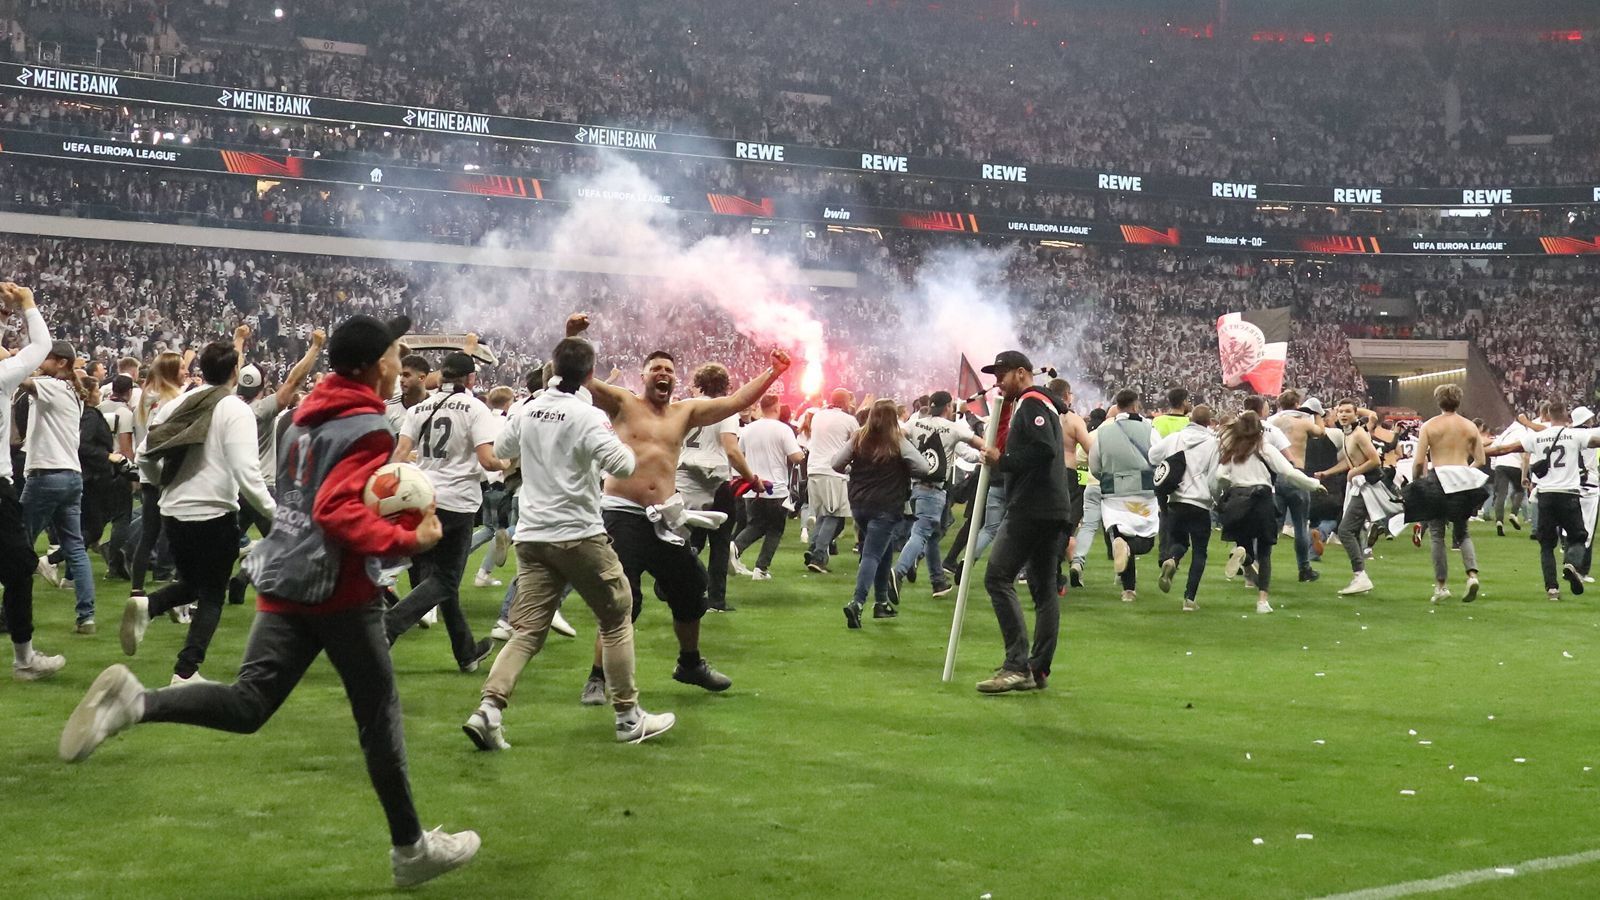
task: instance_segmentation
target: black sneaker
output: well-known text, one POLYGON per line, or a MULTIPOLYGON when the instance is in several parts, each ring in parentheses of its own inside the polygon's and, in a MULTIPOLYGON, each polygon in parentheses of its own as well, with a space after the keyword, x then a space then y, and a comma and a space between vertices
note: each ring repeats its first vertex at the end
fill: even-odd
POLYGON ((897 572, 893 572, 888 582, 888 595, 887 600, 889 605, 897 607, 900 603, 901 597, 901 588, 904 576, 897 572))
POLYGON ((952 592, 955 588, 954 584, 949 581, 936 581, 931 584, 932 597, 939 598, 946 596, 952 592))
POLYGON ((229 581, 228 588, 227 601, 229 605, 241 605, 244 603, 249 584, 247 580, 242 578, 236 578, 229 581))
POLYGON ((1503 522, 1496 522, 1496 530, 1497 536, 1502 537, 1506 535, 1504 524, 1503 522))
POLYGON ((1069 580, 1071 588, 1080 589, 1083 587, 1083 571, 1081 567, 1075 564, 1069 568, 1069 580))
POLYGON ((861 609, 857 605, 853 603, 845 605, 843 609, 848 629, 857 629, 861 628, 861 609))
POLYGON ((1320 577, 1320 573, 1310 567, 1300 570, 1298 580, 1303 583, 1308 582, 1316 582, 1320 577))
POLYGON ((1032 673, 1035 685, 1035 690, 1046 690, 1049 673, 1034 669, 1032 673))
POLYGON ((476 671, 481 663, 492 654, 494 645, 492 639, 486 638, 478 643, 474 649, 474 656, 467 662, 457 662, 462 673, 471 673, 476 671))
POLYGON ((1570 563, 1566 563, 1563 567, 1563 577, 1567 580, 1573 594, 1580 595, 1584 593, 1585 585, 1582 575, 1574 564, 1570 563))
POLYGON ((906 583, 915 584, 917 575, 915 568, 905 575, 904 579, 906 583))
POLYGON ((873 614, 873 619, 885 619, 897 617, 897 612, 892 606, 885 604, 875 604, 873 614))
POLYGON ((675 668, 672 678, 678 682, 698 686, 712 692, 723 692, 733 685, 731 679, 712 668, 707 660, 702 658, 693 666, 687 669, 680 663, 675 668))

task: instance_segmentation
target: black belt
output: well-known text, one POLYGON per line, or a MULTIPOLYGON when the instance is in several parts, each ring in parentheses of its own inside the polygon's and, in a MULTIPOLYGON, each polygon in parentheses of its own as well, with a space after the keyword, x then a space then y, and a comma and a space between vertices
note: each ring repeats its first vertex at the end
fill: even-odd
POLYGON ((60 473, 81 474, 76 470, 65 468, 40 468, 26 470, 26 476, 44 475, 60 473))

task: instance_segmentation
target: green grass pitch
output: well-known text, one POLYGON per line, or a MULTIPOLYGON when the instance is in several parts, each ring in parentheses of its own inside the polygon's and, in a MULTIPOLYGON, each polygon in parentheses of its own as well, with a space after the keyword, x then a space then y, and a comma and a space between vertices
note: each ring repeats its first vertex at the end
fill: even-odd
MULTIPOLYGON (((674 731, 641 747, 614 744, 608 711, 577 705, 595 626, 586 608, 568 604, 579 640, 555 637, 526 672, 507 717, 509 752, 476 753, 459 727, 476 703, 483 675, 455 672, 442 629, 410 633, 395 647, 415 792, 425 827, 477 828, 485 844, 474 865, 419 890, 429 897, 1307 897, 1600 848, 1600 726, 1595 711, 1600 652, 1600 590, 1556 604, 1544 599, 1534 544, 1521 535, 1498 538, 1476 525, 1485 588, 1479 603, 1429 605, 1428 553, 1403 540, 1380 545, 1372 596, 1336 598, 1349 571, 1334 546, 1315 585, 1279 579, 1272 616, 1253 613, 1253 592, 1222 579, 1220 541, 1195 614, 1158 592, 1148 556, 1137 603, 1119 602, 1103 552, 1092 553, 1087 588, 1068 595, 1055 674, 1046 692, 985 698, 972 689, 1001 659, 997 627, 979 583, 971 602, 954 683, 938 680, 955 597, 929 599, 925 578, 907 589, 900 618, 846 631, 840 609, 854 580, 855 556, 837 559, 831 577, 806 574, 793 526, 770 583, 733 579, 733 614, 707 616, 702 649, 736 684, 717 697, 670 681, 676 647, 665 605, 648 600, 637 643, 643 703, 679 715, 674 731)), ((61 764, 54 749, 64 719, 103 666, 124 660, 115 637, 127 583, 102 581, 98 636, 72 636, 70 592, 38 584, 39 648, 69 658, 53 682, 0 685, 0 834, 6 835, 5 894, 12 897, 352 897, 388 892, 387 833, 365 775, 342 688, 324 659, 261 734, 237 736, 169 725, 143 726, 111 741, 81 766, 61 764)), ((1600 864, 1468 887, 1459 896, 1600 896, 1600 864)), ((230 679, 239 660, 251 607, 228 607, 203 675, 230 679)), ((183 631, 158 619, 132 669, 149 685, 165 683, 183 631)), ((473 627, 487 634, 501 592, 464 589, 473 627)), ((1292 546, 1278 545, 1278 571, 1292 573, 1292 546)))

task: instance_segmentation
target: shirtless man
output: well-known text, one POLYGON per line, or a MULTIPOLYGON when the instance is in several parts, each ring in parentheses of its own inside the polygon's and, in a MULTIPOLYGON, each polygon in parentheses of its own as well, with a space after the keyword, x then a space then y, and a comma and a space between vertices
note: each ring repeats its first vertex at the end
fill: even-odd
MULTIPOLYGON (((1093 445, 1090 433, 1083 417, 1070 408, 1074 399, 1070 384, 1066 379, 1056 378, 1047 383, 1047 391, 1056 395, 1069 410, 1060 414, 1065 459, 1075 464, 1080 447, 1086 455, 1093 445)), ((1066 559, 1073 558, 1077 531, 1084 518, 1084 504, 1085 486, 1079 482, 1075 466, 1068 483, 1072 501, 1071 518, 1069 522, 1069 539, 1065 554, 1066 559)), ((1075 586, 1081 586, 1081 569, 1070 574, 1080 583, 1075 586)))
MULTIPOLYGON (((691 429, 714 425, 757 402, 791 365, 788 353, 774 349, 768 371, 728 396, 672 401, 676 384, 674 359, 662 350, 651 354, 643 366, 643 397, 594 379, 588 385, 594 404, 610 416, 618 436, 637 456, 633 473, 625 478, 605 477, 601 515, 632 588, 634 620, 642 610, 641 576, 647 572, 654 576, 656 593, 671 609, 680 652, 673 679, 719 693, 732 685, 731 679, 711 668, 699 650, 700 622, 706 611, 707 576, 687 541, 666 526, 674 516, 670 506, 659 523, 651 520, 646 511, 672 501, 677 496, 676 475, 683 441, 691 429)), ((595 662, 581 699, 587 706, 606 703, 603 671, 597 642, 595 662)), ((590 326, 586 313, 569 316, 566 330, 568 338, 580 335, 590 326)))
POLYGON ((1379 488, 1367 484, 1366 474, 1381 467, 1382 458, 1364 424, 1370 412, 1361 409, 1356 399, 1348 398, 1340 401, 1335 410, 1337 424, 1344 436, 1338 463, 1325 470, 1314 473, 1313 477, 1323 481, 1340 473, 1347 473, 1345 505, 1337 533, 1349 557, 1353 576, 1349 585, 1339 591, 1340 595, 1351 595, 1371 592, 1374 586, 1366 569, 1367 526, 1376 519, 1375 498, 1371 494, 1379 488))
MULTIPOLYGON (((1280 394, 1279 413, 1269 421, 1283 433, 1289 445, 1280 452, 1298 469, 1304 471, 1307 442, 1312 437, 1322 438, 1326 431, 1321 419, 1324 411, 1320 402, 1311 397, 1302 408, 1302 397, 1297 391, 1289 390, 1280 394)), ((1294 524, 1295 550, 1300 582, 1316 581, 1320 576, 1310 565, 1312 543, 1309 519, 1310 493, 1285 482, 1279 485, 1276 493, 1280 519, 1286 516, 1294 524)))
MULTIPOLYGON (((1481 499, 1472 508, 1456 509, 1453 496, 1481 488, 1488 477, 1479 469, 1485 462, 1485 450, 1479 430, 1472 422, 1457 413, 1462 400, 1462 389, 1454 384, 1444 384, 1435 389, 1434 396, 1442 414, 1427 421, 1421 429, 1412 470, 1412 481, 1421 481, 1428 472, 1430 461, 1433 476, 1438 478, 1445 492, 1453 540, 1459 547, 1467 576, 1465 602, 1475 600, 1479 589, 1478 570, 1474 547, 1468 532, 1467 518, 1481 505, 1481 499)), ((1436 584, 1431 601, 1436 603, 1451 596, 1446 586, 1448 571, 1448 548, 1445 542, 1445 518, 1427 522, 1432 538, 1432 554, 1436 584)))

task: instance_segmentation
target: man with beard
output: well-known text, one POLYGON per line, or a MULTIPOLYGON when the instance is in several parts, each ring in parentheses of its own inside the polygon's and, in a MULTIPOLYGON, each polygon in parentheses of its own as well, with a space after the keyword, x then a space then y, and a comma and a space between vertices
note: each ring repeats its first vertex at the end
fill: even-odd
MULTIPOLYGON (((604 523, 631 585, 635 621, 642 610, 641 576, 647 572, 655 579, 655 592, 671 609, 680 652, 673 679, 719 693, 731 686, 731 679, 713 669, 701 655, 699 645, 700 623, 706 611, 706 574, 679 530, 690 515, 676 489, 676 474, 683 442, 691 429, 712 426, 754 404, 791 365, 788 353, 773 349, 770 369, 729 396, 672 401, 676 383, 674 358, 664 351, 655 351, 644 361, 642 397, 591 378, 589 385, 594 404, 609 415, 620 439, 636 454, 637 463, 630 477, 606 477, 602 505, 604 523)), ((606 702, 604 675, 597 642, 595 660, 581 700, 588 706, 606 702)), ((566 336, 579 337, 590 325, 586 313, 568 317, 566 336)))

